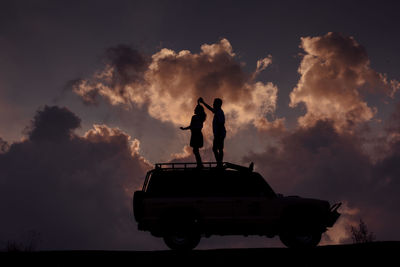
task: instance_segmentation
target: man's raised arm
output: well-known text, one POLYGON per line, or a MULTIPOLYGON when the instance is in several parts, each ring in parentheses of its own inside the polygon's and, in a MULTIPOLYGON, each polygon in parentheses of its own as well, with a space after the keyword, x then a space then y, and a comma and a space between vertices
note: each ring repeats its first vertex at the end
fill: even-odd
POLYGON ((198 104, 202 103, 204 106, 212 112, 215 113, 215 112, 214 108, 209 105, 206 103, 204 101, 201 96, 198 100, 198 104))

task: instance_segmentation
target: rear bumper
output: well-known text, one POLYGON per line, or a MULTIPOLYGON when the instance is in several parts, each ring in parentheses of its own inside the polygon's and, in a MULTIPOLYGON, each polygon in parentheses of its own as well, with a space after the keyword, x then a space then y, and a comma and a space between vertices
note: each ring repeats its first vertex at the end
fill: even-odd
POLYGON ((145 193, 146 192, 140 191, 135 191, 133 197, 133 212, 135 220, 139 223, 141 221, 143 214, 143 201, 145 193))
POLYGON ((341 214, 337 211, 339 207, 340 207, 342 203, 337 203, 331 206, 333 207, 330 208, 327 220, 327 227, 332 227, 340 216, 341 214))

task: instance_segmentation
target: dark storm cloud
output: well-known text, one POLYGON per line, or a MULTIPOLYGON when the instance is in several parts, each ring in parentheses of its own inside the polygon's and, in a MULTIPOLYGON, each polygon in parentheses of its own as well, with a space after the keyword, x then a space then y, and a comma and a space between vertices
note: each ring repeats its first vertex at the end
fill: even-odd
POLYGON ((115 86, 119 85, 123 87, 133 82, 143 79, 143 73, 147 68, 149 63, 149 59, 145 55, 134 49, 130 46, 120 44, 115 47, 111 47, 106 50, 106 54, 107 62, 115 68, 115 72, 111 86, 115 86))
POLYGON ((363 151, 360 142, 356 136, 345 134, 339 134, 334 128, 332 121, 318 121, 312 128, 300 128, 282 137, 277 146, 269 147, 264 153, 251 155, 246 158, 247 161, 254 160, 259 171, 265 174, 269 181, 286 194, 291 194, 298 193, 305 194, 317 192, 322 196, 332 199, 341 199, 345 196, 355 193, 361 193, 365 183, 370 176, 371 166, 368 156, 363 151), (342 184, 342 188, 337 187, 342 184))
POLYGON ((385 123, 385 130, 388 134, 399 135, 400 133, 400 102, 397 102, 395 105, 394 109, 395 109, 391 114, 387 121, 385 123))
POLYGON ((20 234, 33 230, 40 233, 42 241, 40 249, 129 249, 133 246, 145 248, 147 244, 140 244, 141 240, 132 219, 131 199, 133 191, 139 187, 149 165, 138 153, 139 142, 117 128, 110 128, 105 125, 96 125, 82 137, 76 135, 74 131, 80 124, 80 118, 66 108, 47 106, 37 112, 32 122, 28 139, 10 145, 8 150, 0 154, 0 209, 3 215, 0 224, 0 242, 16 239, 20 234))
POLYGON ((64 139, 71 139, 72 131, 79 127, 81 122, 80 118, 78 117, 66 108, 60 108, 56 106, 48 107, 50 106, 45 106, 43 110, 39 110, 34 117, 33 121, 29 131, 29 139, 35 142, 47 140, 54 141, 61 141, 64 139))
MULTIPOLYGON (((393 196, 396 190, 400 189, 400 127, 400 102, 397 102, 394 110, 385 123, 385 128, 387 136, 386 139, 386 156, 382 160, 378 161, 375 173, 381 177, 381 182, 383 185, 387 185, 387 187, 390 191, 395 190, 387 197, 393 196)), ((399 197, 398 197, 400 202, 400 195, 399 197)))
POLYGON ((256 168, 277 191, 287 195, 297 195, 328 200, 332 203, 342 201, 344 205, 341 210, 343 214, 342 218, 334 228, 328 232, 328 237, 335 242, 349 240, 349 225, 356 223, 360 217, 364 219, 379 238, 386 239, 396 238, 389 233, 388 229, 393 228, 400 220, 395 203, 400 201, 399 195, 400 185, 398 177, 400 173, 400 156, 398 152, 400 148, 400 142, 391 145, 391 151, 385 155, 383 159, 374 163, 364 149, 362 133, 353 134, 338 132, 333 121, 325 120, 319 120, 313 126, 306 128, 299 128, 290 132, 283 136, 277 145, 268 147, 263 153, 252 153, 245 157, 243 161, 254 161, 256 168))
POLYGON ((370 207, 373 212, 371 215, 375 217, 376 224, 377 224, 388 239, 400 239, 399 235, 394 230, 400 223, 400 218, 398 210, 398 203, 400 203, 400 148, 400 102, 397 102, 394 110, 385 123, 386 136, 385 141, 379 140, 379 145, 384 154, 376 163, 374 167, 374 176, 376 180, 375 188, 371 188, 369 202, 370 207))

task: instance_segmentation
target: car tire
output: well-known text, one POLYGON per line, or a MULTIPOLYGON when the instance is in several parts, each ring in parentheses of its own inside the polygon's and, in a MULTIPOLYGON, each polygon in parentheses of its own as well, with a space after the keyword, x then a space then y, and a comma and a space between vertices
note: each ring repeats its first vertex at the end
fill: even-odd
POLYGON ((163 220, 164 233, 163 238, 165 243, 170 249, 177 250, 191 250, 195 248, 200 242, 201 236, 199 229, 198 221, 194 215, 188 215, 190 212, 180 211, 172 212, 163 220), (187 214, 183 217, 182 214, 187 214))
POLYGON ((286 246, 290 248, 309 248, 316 247, 319 243, 321 239, 322 234, 317 232, 312 232, 308 233, 283 233, 279 235, 281 242, 286 246))
POLYGON ((170 249, 174 250, 185 251, 194 249, 199 243, 201 238, 199 234, 195 232, 185 231, 180 231, 176 230, 178 231, 172 231, 166 234, 163 238, 165 243, 170 249))

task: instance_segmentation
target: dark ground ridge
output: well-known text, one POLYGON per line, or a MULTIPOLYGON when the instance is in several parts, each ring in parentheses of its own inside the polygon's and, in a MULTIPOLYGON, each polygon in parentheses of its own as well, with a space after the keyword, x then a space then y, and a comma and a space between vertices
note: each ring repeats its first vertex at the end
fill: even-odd
POLYGON ((400 266, 400 241, 386 241, 361 244, 337 245, 321 246, 310 249, 264 248, 228 249, 196 250, 185 252, 180 252, 168 250, 158 251, 112 251, 90 250, 47 251, 25 252, 0 252, 0 266, 24 266, 34 264, 40 266, 76 266, 83 265, 94 266, 98 265, 107 266, 199 266, 218 265, 227 266, 231 265, 252 266, 400 266))

